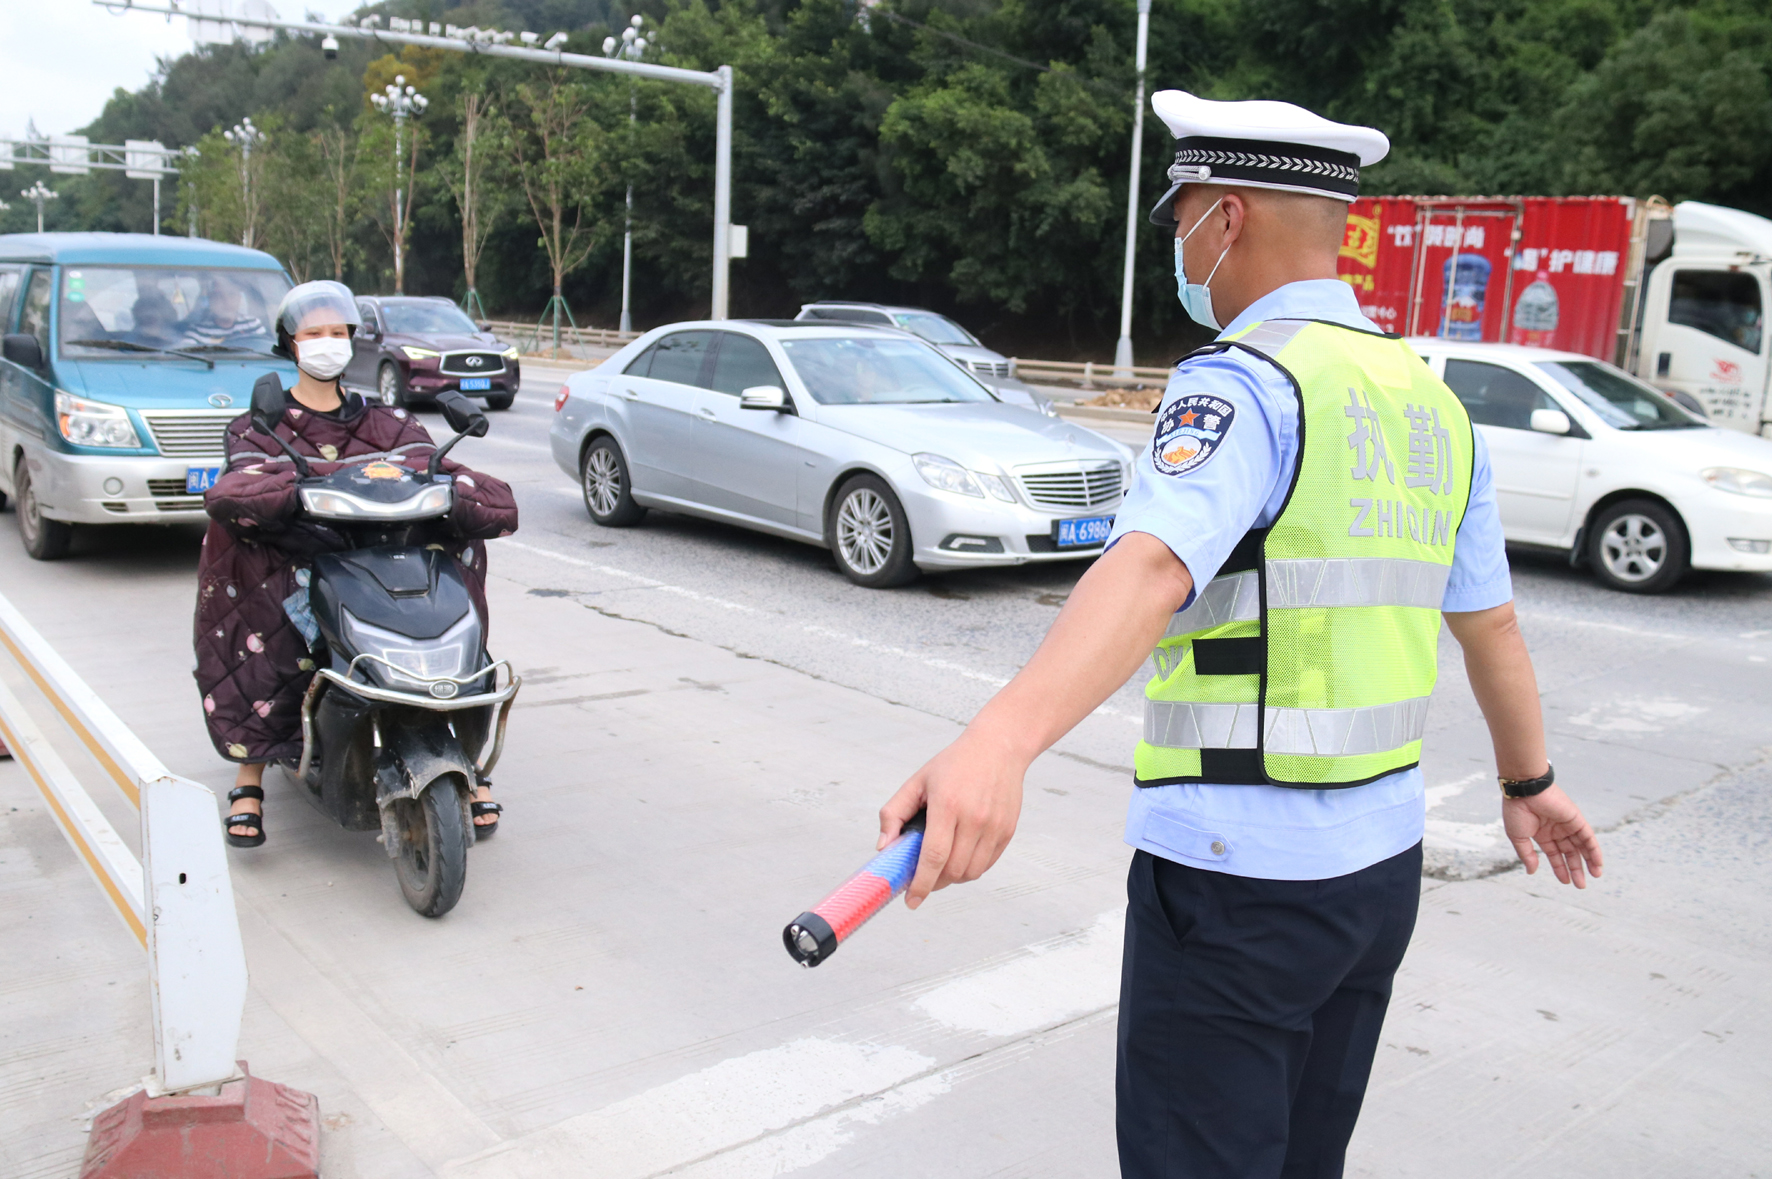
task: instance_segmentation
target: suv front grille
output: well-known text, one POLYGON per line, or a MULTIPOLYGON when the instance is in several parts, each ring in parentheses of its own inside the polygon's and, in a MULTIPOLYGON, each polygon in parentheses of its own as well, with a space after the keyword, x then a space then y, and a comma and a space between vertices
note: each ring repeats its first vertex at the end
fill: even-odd
POLYGON ((501 354, 494 352, 459 352, 444 354, 440 360, 440 371, 447 374, 469 376, 489 376, 502 374, 505 370, 504 360, 501 354))
POLYGON ((1063 510, 1086 509, 1117 502, 1122 495, 1122 477, 1120 464, 1043 464, 1036 469, 1021 468, 1018 477, 1029 500, 1043 506, 1063 510))
POLYGON ((164 456, 176 458, 194 458, 220 460, 225 456, 225 437, 227 425, 240 414, 229 411, 210 412, 198 411, 149 411, 141 413, 156 446, 164 456))

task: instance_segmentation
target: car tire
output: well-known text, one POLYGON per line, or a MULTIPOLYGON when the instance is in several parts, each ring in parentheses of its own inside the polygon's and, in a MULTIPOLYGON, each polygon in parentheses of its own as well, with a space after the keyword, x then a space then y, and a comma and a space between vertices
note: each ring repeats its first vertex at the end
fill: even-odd
POLYGON ((514 395, 498 395, 485 398, 485 404, 488 409, 494 411, 501 411, 508 410, 514 402, 514 395))
POLYGON ((26 460, 21 456, 15 470, 14 483, 17 500, 18 530, 26 552, 34 559, 44 561, 60 559, 69 551, 73 533, 73 525, 42 516, 33 488, 26 460))
POLYGON ((595 522, 604 527, 629 527, 641 521, 648 510, 633 499, 629 469, 619 444, 610 436, 604 435, 593 441, 585 451, 581 464, 581 487, 587 512, 595 522))
POLYGON ((407 384, 397 364, 391 361, 383 361, 378 370, 377 389, 378 397, 382 405, 394 408, 407 407, 409 403, 407 384))
POLYGON ((827 524, 827 540, 840 571, 854 584, 867 588, 887 588, 905 584, 917 578, 919 571, 912 561, 913 543, 908 519, 898 498, 884 480, 870 474, 859 474, 846 481, 833 499, 827 524))
POLYGON ((1665 592, 1679 582, 1689 569, 1690 548, 1686 530, 1676 513, 1663 504, 1649 500, 1627 500, 1610 505, 1595 518, 1586 535, 1587 560, 1598 580, 1609 588, 1624 592, 1648 594, 1665 592))

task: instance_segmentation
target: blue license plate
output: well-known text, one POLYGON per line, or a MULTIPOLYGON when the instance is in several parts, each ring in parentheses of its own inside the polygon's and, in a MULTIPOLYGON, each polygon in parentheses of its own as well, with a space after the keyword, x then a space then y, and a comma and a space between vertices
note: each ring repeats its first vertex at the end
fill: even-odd
POLYGON ((1055 543, 1061 548, 1098 545, 1106 543, 1114 523, 1114 516, 1058 520, 1055 526, 1055 543))
POLYGON ((462 378, 459 383, 460 389, 464 391, 482 391, 491 389, 490 378, 484 377, 477 378, 462 378))
POLYGON ((220 467, 206 467, 204 468, 188 468, 185 489, 187 494, 201 494, 214 486, 219 476, 220 467))

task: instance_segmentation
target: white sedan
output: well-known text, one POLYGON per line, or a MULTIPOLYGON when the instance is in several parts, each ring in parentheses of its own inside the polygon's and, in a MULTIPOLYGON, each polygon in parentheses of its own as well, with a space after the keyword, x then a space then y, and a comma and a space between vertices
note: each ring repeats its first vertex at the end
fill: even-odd
POLYGON ((1435 337, 1408 341, 1462 401, 1490 450, 1502 523, 1508 540, 1563 549, 1611 588, 1640 593, 1664 592, 1691 568, 1772 572, 1772 441, 1714 426, 1611 364, 1581 354, 1501 344, 1467 344, 1435 337))

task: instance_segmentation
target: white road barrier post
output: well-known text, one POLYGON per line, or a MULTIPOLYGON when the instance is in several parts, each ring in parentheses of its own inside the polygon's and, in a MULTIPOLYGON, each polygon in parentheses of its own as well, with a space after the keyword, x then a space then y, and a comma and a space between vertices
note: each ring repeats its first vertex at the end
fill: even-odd
POLYGON ((249 1076, 236 1056, 248 976, 214 792, 201 784, 171 773, 6 599, 0 595, 0 643, 108 779, 140 810, 142 859, 139 863, 17 696, 0 682, 0 736, 38 787, 64 835, 147 955, 155 1069, 139 1092, 95 1118, 81 1179, 204 1177, 300 1179, 318 1174, 318 1103, 312 1095, 249 1076))

